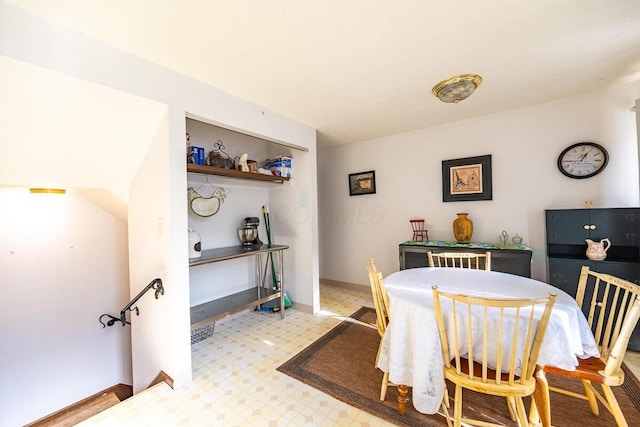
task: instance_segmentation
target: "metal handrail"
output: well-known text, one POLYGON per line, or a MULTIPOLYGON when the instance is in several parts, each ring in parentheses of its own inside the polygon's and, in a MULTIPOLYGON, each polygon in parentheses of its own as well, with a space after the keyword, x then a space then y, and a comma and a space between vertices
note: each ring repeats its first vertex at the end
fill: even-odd
POLYGON ((123 327, 128 324, 132 324, 126 320, 126 311, 135 311, 136 315, 139 315, 139 311, 138 307, 133 305, 149 290, 155 288, 155 299, 159 299, 159 295, 164 295, 164 287, 160 278, 156 278, 149 283, 146 287, 123 308, 120 313, 120 319, 110 314, 102 314, 99 318, 99 322, 103 325, 103 329, 107 326, 113 326, 117 322, 122 322, 123 327), (102 320, 106 315, 110 320, 105 324, 102 320))

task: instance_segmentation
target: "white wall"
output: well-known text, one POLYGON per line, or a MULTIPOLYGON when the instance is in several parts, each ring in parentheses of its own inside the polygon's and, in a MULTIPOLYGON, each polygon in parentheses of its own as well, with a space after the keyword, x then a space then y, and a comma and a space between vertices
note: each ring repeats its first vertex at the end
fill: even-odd
POLYGON ((14 196, 15 191, 25 193, 28 186, 62 187, 70 190, 70 194, 62 199, 67 209, 49 218, 48 206, 42 204, 48 198, 7 199, 0 206, 9 216, 0 229, 0 241, 11 242, 20 232, 32 238, 32 227, 39 231, 33 249, 25 253, 34 253, 28 264, 18 264, 27 271, 20 273, 20 287, 12 285, 15 263, 10 269, 0 268, 0 289, 5 297, 1 303, 4 325, 11 325, 12 334, 6 348, 26 349, 34 353, 16 352, 10 365, 11 386, 0 393, 0 425, 4 419, 12 420, 5 425, 22 425, 118 383, 132 384, 130 328, 112 327, 113 332, 104 332, 97 320, 103 312, 119 316, 119 312, 129 300, 129 275, 126 203, 129 183, 136 171, 166 107, 161 104, 0 55, 1 90, 6 96, 0 97, 0 186, 0 190, 14 196), (40 322, 35 329, 47 338, 42 343, 55 342, 55 354, 61 354, 34 367, 34 359, 42 357, 32 338, 34 328, 31 322, 10 322, 26 288, 37 297, 46 296, 48 304, 40 304, 40 322), (75 239, 77 233, 92 241, 92 248, 82 259, 71 262, 61 253, 58 240, 75 239), (78 275, 86 279, 86 285, 80 293, 67 277, 78 275), (108 334, 122 337, 124 345, 98 338, 108 334), (54 322, 46 321, 49 317, 61 317, 60 309, 66 310, 65 317, 54 322), (37 405, 31 401, 32 390, 37 390, 37 405), (28 207, 35 200, 41 203, 30 212, 28 207), (82 218, 77 230, 72 226, 77 217, 82 218), (38 267, 41 263, 46 264, 41 275, 38 267), (112 233, 113 223, 119 224, 118 230, 112 233), (48 228, 38 224, 47 220, 48 228), (61 360, 61 369, 54 367, 61 360), (111 257, 123 262, 111 262, 111 257))
POLYGON ((318 208, 319 204, 317 200, 317 168, 316 147, 314 141, 305 152, 289 152, 294 156, 293 163, 293 179, 288 182, 289 188, 277 188, 271 190, 270 201, 271 228, 276 243, 289 245, 291 249, 285 252, 285 291, 299 310, 318 312, 320 308, 319 286, 303 286, 304 281, 310 280, 314 283, 319 282, 318 241, 318 208))
POLYGON ((0 425, 13 426, 25 424, 117 383, 130 383, 131 374, 130 347, 130 329, 118 325, 102 329, 97 320, 103 312, 119 316, 119 311, 128 301, 127 225, 75 192, 63 196, 31 195, 26 188, 1 188, 0 193, 0 336, 3 340, 0 355, 0 370, 3 384, 0 396, 0 425))
POLYGON ((171 227, 174 217, 171 207, 170 191, 157 191, 157 188, 171 188, 169 176, 165 171, 170 170, 169 115, 162 122, 131 186, 129 209, 129 231, 130 277, 131 298, 135 296, 155 278, 162 279, 165 292, 156 299, 152 289, 135 304, 140 310, 140 316, 131 315, 131 322, 134 394, 146 388, 161 370, 182 384, 191 379, 190 366, 189 335, 185 333, 189 328, 189 312, 183 308, 188 305, 189 291, 182 263, 172 263, 172 248, 176 240, 175 235, 183 236, 171 227), (182 274, 175 274, 182 269, 182 274))
MULTIPOLYGON (((158 301, 145 297, 140 306, 140 317, 133 320, 133 365, 134 390, 147 386, 160 367, 173 376, 177 387, 190 380, 188 267, 185 153, 185 115, 189 114, 281 144, 315 150, 315 130, 223 92, 88 38, 82 34, 36 16, 4 1, 0 0, 0 73, 5 77, 5 64, 18 62, 27 69, 38 68, 38 72, 23 75, 24 79, 5 86, 1 97, 3 112, 18 104, 30 120, 3 121, 2 133, 12 137, 0 139, 1 153, 8 153, 7 168, 0 168, 0 185, 63 185, 69 188, 94 188, 130 192, 129 232, 132 267, 129 298, 133 296, 156 275, 162 275, 167 291, 158 301), (32 102, 21 103, 25 88, 42 86, 41 75, 47 80, 60 75, 87 82, 93 86, 121 92, 115 107, 125 117, 135 98, 143 101, 136 105, 143 117, 131 128, 135 133, 125 133, 123 123, 113 124, 111 112, 102 117, 101 96, 89 97, 86 102, 67 102, 85 98, 79 84, 54 93, 56 97, 47 110, 32 102), (20 168, 12 166, 42 152, 55 154, 56 168, 20 168), (112 167, 100 164, 92 168, 77 158, 78 146, 87 152, 89 161, 101 161, 100 153, 104 152, 112 167), (147 197, 158 204, 144 214, 147 197), (87 124, 81 133, 74 132, 73 123, 87 124), (14 157, 8 145, 20 148, 15 152, 29 155, 14 157), (68 132, 61 132, 57 119, 68 125, 68 132), (52 113, 59 114, 56 120, 47 120, 52 113), (162 228, 162 236, 157 236, 158 227, 162 228), (150 244, 156 237, 160 245, 150 244)), ((26 380, 3 390, 0 402, 8 392, 26 408, 32 400, 32 391, 56 377, 55 370, 48 371, 48 377, 24 377, 32 367, 30 363, 17 363, 13 368, 26 380)), ((303 242, 295 253, 317 267, 317 235, 313 210, 308 221, 292 225, 291 243, 303 242)), ((311 268, 289 274, 292 282, 303 293, 317 295, 318 281, 317 269, 311 268)), ((102 389, 103 379, 111 385, 121 381, 122 376, 101 372, 102 376, 83 376, 83 385, 94 393, 102 389)), ((56 399, 44 395, 45 403, 51 400, 55 409, 78 400, 76 388, 58 387, 56 399)), ((57 324, 46 324, 47 331, 65 346, 79 345, 73 332, 63 336, 57 324)), ((1 413, 31 421, 45 415, 31 405, 28 411, 16 412, 3 406, 1 413)), ((316 163, 302 162, 308 169, 296 171, 302 184, 315 184, 316 163)), ((307 205, 316 208, 316 189, 300 186, 298 191, 307 193, 307 205)), ((275 202, 299 206, 297 194, 290 193, 275 202)), ((30 284, 37 289, 46 287, 46 283, 34 280, 30 284)), ((127 253, 127 244, 112 250, 120 254, 127 253)), ((65 264, 56 267, 74 272, 75 265, 65 264)), ((104 287, 117 296, 121 288, 104 287)), ((311 306, 318 304, 310 299, 301 301, 311 306)), ((96 320, 89 328, 101 330, 96 320)), ((58 384, 66 384, 63 376, 58 384)))
MULTIPOLYGON (((503 229, 513 236, 517 233, 533 248, 532 276, 546 281, 544 222, 544 208, 582 208, 585 200, 593 200, 593 207, 616 207, 639 206, 638 148, 634 114, 629 111, 638 95, 636 87, 625 86, 618 88, 397 135, 356 144, 319 151, 320 258, 321 278, 359 284, 368 284, 365 267, 368 257, 373 256, 385 275, 398 270, 398 244, 411 238, 410 218, 425 218, 431 240, 453 240, 452 224, 457 212, 467 212, 474 223, 473 241, 495 242, 503 229), (442 202, 441 162, 445 160, 492 154, 493 201, 442 202), (601 175, 585 180, 572 180, 561 174, 556 167, 557 156, 566 146, 579 141, 593 141, 604 145, 610 153, 609 165, 601 175), (377 194, 349 197, 347 174, 375 169, 377 194)), ((456 108, 443 104, 442 108, 456 108)))
POLYGON ((638 164, 640 164, 640 98, 637 98, 635 102, 635 107, 634 111, 636 115, 636 125, 638 140, 638 164))

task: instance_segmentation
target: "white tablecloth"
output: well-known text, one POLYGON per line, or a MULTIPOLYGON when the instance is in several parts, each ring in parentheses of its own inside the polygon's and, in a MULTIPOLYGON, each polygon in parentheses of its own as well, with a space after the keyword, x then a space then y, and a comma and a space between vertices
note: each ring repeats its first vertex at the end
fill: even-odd
POLYGON ((578 364, 578 357, 585 358, 599 355, 593 335, 580 308, 572 297, 561 290, 548 284, 524 277, 492 271, 448 268, 416 268, 399 271, 385 278, 384 282, 390 301, 390 322, 382 341, 382 348, 377 367, 389 373, 389 381, 413 387, 412 398, 414 407, 420 412, 432 414, 438 411, 444 393, 443 362, 432 294, 432 286, 438 286, 439 290, 451 293, 504 298, 544 298, 551 292, 557 295, 556 300, 537 363, 551 365, 572 371, 578 364))

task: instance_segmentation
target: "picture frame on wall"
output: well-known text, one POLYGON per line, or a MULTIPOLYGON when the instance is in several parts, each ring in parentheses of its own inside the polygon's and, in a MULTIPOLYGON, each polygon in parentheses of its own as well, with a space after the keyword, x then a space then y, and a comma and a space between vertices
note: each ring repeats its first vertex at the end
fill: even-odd
POLYGON ((491 155, 478 156, 456 159, 442 161, 442 172, 443 202, 468 201, 492 200, 492 180, 491 155))
POLYGON ((375 171, 366 171, 357 173, 349 174, 349 192, 350 196, 362 195, 369 194, 375 194, 376 192, 375 171))

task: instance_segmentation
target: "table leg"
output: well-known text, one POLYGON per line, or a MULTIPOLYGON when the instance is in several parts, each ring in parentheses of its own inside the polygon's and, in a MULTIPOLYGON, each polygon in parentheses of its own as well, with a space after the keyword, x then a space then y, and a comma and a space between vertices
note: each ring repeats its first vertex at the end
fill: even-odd
POLYGON ((406 402, 408 401, 408 387, 405 385, 401 384, 397 386, 398 394, 398 398, 397 396, 398 404, 398 411, 399 415, 404 415, 405 411, 406 402))

